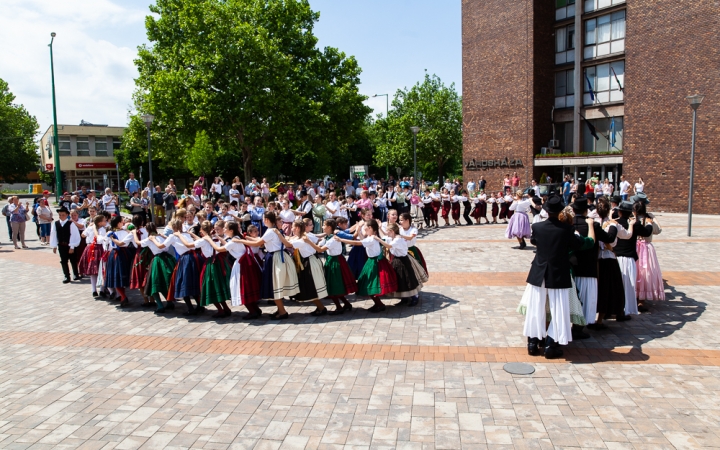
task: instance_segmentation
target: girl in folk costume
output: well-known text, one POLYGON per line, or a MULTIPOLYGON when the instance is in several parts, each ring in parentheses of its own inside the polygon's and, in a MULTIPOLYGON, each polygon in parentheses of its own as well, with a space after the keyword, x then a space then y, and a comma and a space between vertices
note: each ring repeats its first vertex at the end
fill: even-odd
POLYGON ((423 204, 421 199, 416 190, 413 190, 410 197, 410 214, 412 218, 413 222, 418 229, 422 229, 424 220, 423 213, 423 204))
POLYGON ((416 245, 418 230, 412 224, 407 214, 401 214, 399 220, 399 236, 407 240, 408 250, 425 271, 427 273, 427 266, 424 257, 419 249, 416 245))
POLYGON ((482 188, 479 195, 478 195, 480 215, 479 221, 481 222, 484 218, 487 225, 490 223, 487 217, 488 203, 488 196, 482 188))
POLYGON ((503 223, 508 224, 508 219, 507 214, 509 206, 509 203, 506 203, 505 198, 502 192, 498 192, 496 198, 496 202, 498 206, 499 210, 499 219, 504 221, 503 223))
MULTIPOLYGON (((511 191, 507 191, 504 196, 504 198, 506 209, 506 219, 509 220, 511 219, 514 213, 514 211, 510 209, 510 205, 513 203, 514 199, 515 198, 511 195, 511 191)), ((522 195, 522 192, 519 193, 522 195)))
POLYGON ((456 195, 455 190, 451 190, 450 193, 451 215, 453 220, 453 225, 458 225, 460 224, 459 220, 460 216, 460 196, 456 195))
POLYGON ((466 225, 472 225, 473 223, 471 217, 470 219, 471 207, 470 198, 467 190, 462 190, 458 198, 461 203, 462 201, 463 209, 463 217, 466 222, 466 225))
POLYGON ((250 248, 240 242, 241 234, 238 224, 234 222, 226 222, 224 226, 224 238, 218 235, 219 245, 211 240, 207 240, 218 253, 226 252, 234 258, 230 275, 229 284, 232 306, 239 306, 244 305, 250 313, 243 317, 244 321, 260 318, 262 313, 258 305, 261 296, 260 287, 260 282, 262 275, 260 264, 255 258, 250 248))
POLYGON ((643 192, 639 192, 630 199, 634 202, 634 209, 637 216, 641 221, 645 221, 650 218, 653 230, 651 236, 643 237, 638 239, 636 248, 638 256, 637 267, 637 281, 636 290, 638 302, 638 310, 643 313, 647 308, 643 301, 652 301, 665 300, 664 286, 662 274, 656 252, 652 242, 652 236, 658 234, 662 231, 654 216, 646 211, 647 197, 643 192))
POLYGON ((354 240, 352 241, 340 239, 342 243, 354 246, 363 246, 367 254, 367 260, 358 279, 358 289, 355 295, 362 296, 368 296, 372 298, 375 305, 368 310, 371 312, 379 312, 387 309, 379 297, 391 294, 397 290, 397 282, 396 275, 390 264, 384 256, 379 241, 379 228, 376 221, 369 220, 364 223, 364 229, 363 233, 365 237, 361 241, 354 240))
POLYGON ((316 245, 307 235, 303 238, 306 242, 310 242, 315 250, 319 253, 326 253, 324 271, 328 295, 336 305, 336 310, 328 312, 331 315, 339 315, 352 310, 352 306, 345 296, 356 292, 358 288, 354 277, 346 260, 342 255, 343 245, 338 237, 333 236, 337 229, 337 222, 333 219, 329 219, 325 221, 323 230, 326 235, 325 239, 321 246, 316 245), (340 305, 342 300, 343 306, 340 305))
MULTIPOLYGON (((70 219, 76 226, 80 234, 82 234, 86 228, 86 224, 85 220, 81 218, 77 209, 70 211, 70 219)), ((82 255, 87 245, 85 240, 81 239, 80 245, 78 247, 75 251, 78 255, 82 255)))
POLYGON ((431 207, 432 211, 431 212, 431 219, 433 226, 437 228, 439 226, 438 221, 438 215, 440 211, 441 207, 441 202, 442 198, 440 194, 438 193, 436 188, 433 188, 429 195, 432 200, 431 207))
POLYGON ((265 212, 264 224, 268 229, 259 240, 238 240, 242 244, 252 247, 264 246, 266 251, 262 272, 261 289, 261 298, 274 301, 279 309, 271 315, 271 320, 283 320, 289 317, 283 303, 283 297, 291 297, 300 293, 297 273, 291 258, 284 250, 280 231, 275 227, 276 217, 273 212, 265 212))
POLYGON ((512 203, 509 207, 510 210, 516 212, 511 218, 505 233, 507 239, 516 238, 520 244, 518 249, 523 249, 527 246, 525 240, 527 238, 531 238, 531 230, 528 215, 527 215, 533 202, 528 198, 523 198, 522 191, 518 190, 512 203))
POLYGON ((614 249, 623 277, 623 287, 625 294, 625 315, 639 314, 636 294, 637 272, 636 262, 638 258, 637 249, 637 241, 638 237, 646 237, 651 236, 653 231, 652 224, 652 219, 646 217, 644 221, 636 215, 634 222, 629 222, 629 218, 634 214, 633 203, 625 201, 620 203, 619 209, 620 217, 616 223, 632 233, 631 238, 619 240, 614 249))
POLYGON ((392 209, 388 211, 387 220, 388 218, 387 222, 382 223, 380 227, 380 237, 383 237, 386 232, 387 234, 387 226, 390 224, 397 224, 399 215, 398 216, 398 212, 394 209, 392 209))
POLYGON ((290 205, 288 200, 283 200, 281 203, 282 209, 278 215, 282 223, 282 231, 285 236, 292 236, 292 225, 296 218, 295 213, 290 209, 290 205))
POLYGON ((79 272, 81 275, 90 277, 92 293, 92 297, 98 297, 97 287, 98 275, 100 269, 100 265, 104 251, 102 244, 107 234, 105 227, 107 222, 105 217, 101 215, 95 215, 92 224, 86 228, 81 234, 87 245, 81 256, 78 266, 79 272))
POLYGON ((143 307, 152 307, 155 303, 145 294, 145 284, 147 280, 147 275, 149 267, 153 257, 153 253, 149 248, 141 246, 141 241, 148 237, 148 233, 143 224, 144 219, 139 215, 134 215, 132 221, 134 228, 132 231, 134 244, 136 248, 132 265, 130 283, 130 289, 138 289, 142 295, 144 300, 143 307))
POLYGON ((144 248, 148 248, 153 256, 148 269, 147 277, 145 281, 144 294, 154 300, 157 306, 155 314, 160 314, 164 313, 166 309, 174 309, 175 303, 168 300, 166 308, 163 304, 160 294, 166 295, 170 289, 170 283, 172 275, 176 262, 174 255, 174 250, 166 248, 161 250, 155 243, 156 240, 164 241, 166 239, 162 236, 158 236, 157 230, 154 224, 148 222, 146 229, 149 236, 139 241, 139 245, 144 248))
POLYGON ((496 197, 491 194, 490 195, 487 200, 490 206, 491 210, 491 215, 493 218, 492 224, 497 224, 497 219, 499 211, 499 208, 496 197))
POLYGON ((481 224, 481 220, 480 219, 481 215, 480 212, 480 200, 479 195, 476 197, 471 197, 470 199, 472 203, 472 210, 470 214, 471 217, 475 219, 475 224, 481 224))
POLYGON ((416 306, 419 300, 419 293, 422 285, 416 272, 418 269, 427 282, 427 275, 420 266, 416 270, 413 266, 414 259, 408 256, 408 245, 406 240, 399 235, 399 228, 397 224, 389 224, 385 240, 375 237, 377 241, 389 250, 390 256, 390 264, 395 272, 397 284, 397 290, 390 296, 402 299, 400 303, 405 303, 409 301, 409 306, 416 306))
POLYGON ((532 204, 529 211, 533 215, 532 224, 540 222, 547 219, 547 212, 542 208, 543 200, 539 197, 536 196, 531 199, 532 204))
POLYGON ((122 228, 122 224, 123 218, 119 215, 112 218, 111 223, 111 230, 107 235, 106 241, 109 245, 105 284, 111 292, 116 291, 119 299, 121 308, 129 306, 129 302, 125 290, 130 284, 130 276, 132 263, 132 259, 134 254, 133 235, 122 228))
MULTIPOLYGON (((348 257, 348 263, 354 276, 358 279, 363 269, 368 258, 367 252, 362 248, 358 246, 354 246, 350 251, 348 257)), ((361 241, 366 237, 365 232, 366 224, 371 222, 376 223, 372 217, 372 210, 363 209, 361 212, 361 220, 352 227, 350 228, 350 232, 354 234, 354 239, 361 241)), ((387 215, 390 216, 390 210, 387 215)))
POLYGON ((599 242, 598 269, 598 276, 597 281, 598 289, 596 310, 598 314, 595 323, 587 325, 589 329, 600 330, 608 328, 602 323, 605 318, 615 315, 618 321, 630 320, 625 314, 625 297, 622 274, 616 257, 613 250, 618 238, 628 239, 632 234, 609 218, 612 208, 608 199, 603 197, 598 200, 597 211, 602 228, 613 241, 609 243, 599 242))
POLYGON ((421 199, 422 205, 422 210, 423 218, 425 222, 425 227, 428 228, 432 225, 434 225, 434 222, 432 222, 432 216, 433 212, 432 207, 432 199, 430 196, 430 190, 426 189, 422 195, 421 199))
POLYGON ((189 243, 193 240, 190 234, 182 232, 183 222, 174 219, 170 224, 174 233, 163 242, 159 242, 155 237, 149 237, 157 247, 161 249, 172 247, 179 256, 172 274, 169 289, 166 295, 167 300, 171 302, 178 298, 182 298, 186 304, 188 310, 183 314, 187 316, 201 314, 205 309, 200 303, 200 274, 204 261, 202 254, 190 249, 185 243, 189 243), (193 307, 191 297, 195 299, 197 306, 193 307))
POLYGON ((221 318, 228 317, 232 314, 230 309, 227 304, 226 300, 231 298, 229 283, 231 269, 225 256, 215 251, 215 247, 212 238, 213 226, 211 222, 206 220, 201 225, 201 238, 197 239, 193 242, 187 242, 180 236, 181 241, 190 248, 198 249, 202 252, 205 262, 201 272, 200 279, 201 284, 200 297, 202 306, 214 305, 218 312, 211 317, 215 318, 221 318))
POLYGON ((442 210, 442 217, 445 222, 444 226, 448 226, 450 222, 449 218, 451 210, 451 195, 447 188, 443 188, 441 192, 442 210))
POLYGON ((286 247, 295 249, 295 253, 293 258, 297 269, 297 275, 300 292, 293 298, 298 301, 311 301, 316 305, 317 309, 310 314, 313 316, 319 316, 326 315, 328 311, 320 300, 328 295, 323 266, 319 259, 315 255, 315 241, 309 235, 305 235, 306 224, 301 220, 297 220, 293 226, 293 231, 294 237, 288 240, 281 236, 280 239, 286 247))

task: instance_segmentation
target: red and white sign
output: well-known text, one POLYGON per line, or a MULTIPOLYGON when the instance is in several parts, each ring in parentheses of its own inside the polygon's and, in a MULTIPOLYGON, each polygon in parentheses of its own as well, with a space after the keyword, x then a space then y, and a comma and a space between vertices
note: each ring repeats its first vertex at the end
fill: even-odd
POLYGON ((116 168, 116 167, 115 163, 76 163, 76 168, 79 169, 112 169, 116 168))
POLYGON ((52 165, 54 164, 48 163, 45 166, 46 170, 48 171, 52 171, 54 166, 52 165))

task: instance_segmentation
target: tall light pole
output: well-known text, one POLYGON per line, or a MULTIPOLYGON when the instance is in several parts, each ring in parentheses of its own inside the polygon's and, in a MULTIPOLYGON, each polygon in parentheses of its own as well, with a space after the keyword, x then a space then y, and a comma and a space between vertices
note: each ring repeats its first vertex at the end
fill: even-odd
POLYGON ((142 119, 146 126, 147 130, 148 159, 149 167, 149 180, 151 184, 150 199, 150 208, 151 214, 150 216, 153 223, 155 223, 154 197, 155 191, 155 185, 153 179, 152 164, 151 141, 151 125, 154 119, 154 115, 150 114, 142 115, 142 119))
POLYGON ((694 158, 696 142, 696 125, 697 111, 701 104, 704 98, 704 95, 697 94, 686 97, 693 112, 692 133, 691 149, 690 168, 689 194, 688 209, 688 237, 691 237, 692 215, 693 194, 694 178, 694 158))
MULTIPOLYGON (((386 98, 386 119, 388 118, 389 110, 389 94, 376 94, 372 96, 374 97, 373 98, 385 96, 386 98)), ((389 180, 389 168, 387 164, 386 165, 386 182, 388 178, 389 180)))
MULTIPOLYGON (((414 158, 414 172, 413 170, 414 176, 413 175, 415 185, 416 182, 419 187, 419 181, 417 177, 417 166, 416 149, 416 145, 417 135, 420 130, 420 127, 414 126, 409 128, 412 131, 414 139, 413 154, 414 158)), ((416 188, 415 187, 413 184, 413 188, 416 188)))
POLYGON ((59 144, 56 109, 55 89, 54 76, 53 49, 53 41, 56 36, 56 32, 51 32, 51 41, 49 45, 50 50, 51 70, 52 94, 53 116, 53 145, 55 150, 53 154, 54 156, 54 164, 56 200, 59 204, 59 198, 63 191, 61 176, 59 152, 59 144))

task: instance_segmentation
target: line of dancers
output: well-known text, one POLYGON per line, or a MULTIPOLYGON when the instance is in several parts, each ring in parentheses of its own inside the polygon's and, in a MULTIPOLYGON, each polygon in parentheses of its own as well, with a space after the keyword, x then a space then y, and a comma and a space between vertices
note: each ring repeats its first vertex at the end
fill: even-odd
POLYGON ((374 219, 372 210, 362 208, 359 220, 352 227, 346 218, 340 217, 323 220, 321 233, 312 233, 316 224, 301 211, 288 228, 287 217, 268 210, 263 213, 260 226, 250 225, 243 234, 239 222, 231 214, 211 222, 206 217, 216 212, 207 204, 209 211, 177 210, 164 233, 160 234, 154 224, 144 222, 140 215, 129 219, 92 209, 83 232, 78 231, 74 222, 63 218, 67 211, 59 210, 61 219, 53 227, 54 247, 70 249, 70 253, 61 251, 62 262, 77 260, 79 274, 90 278, 92 295, 118 301, 121 309, 129 306, 128 290, 138 290, 143 298, 143 307, 153 307, 158 315, 174 309, 180 300, 186 305, 185 315, 199 315, 211 305, 217 309, 214 319, 231 316, 231 306, 244 306, 249 312, 242 318, 250 320, 261 317, 261 300, 278 307, 271 315, 272 320, 288 319, 285 301, 312 302, 316 307, 312 316, 339 315, 354 308, 346 296, 353 295, 374 300, 369 312, 379 312, 387 309, 382 298, 398 298, 402 304, 417 306, 423 284, 428 281, 427 265, 416 243, 418 231, 412 224, 411 214, 389 210, 386 223, 374 219), (329 312, 323 303, 324 298, 334 301, 335 309, 329 312))
MULTIPOLYGON (((516 198, 508 192, 487 193, 483 190, 478 191, 476 195, 472 195, 465 189, 458 190, 443 188, 439 191, 435 188, 425 190, 420 199, 422 205, 421 210, 426 227, 440 227, 438 220, 441 216, 444 222, 442 226, 457 225, 481 225, 484 218, 485 224, 495 224, 502 223, 507 224, 514 214, 515 210, 511 207, 516 198), (492 221, 487 218, 489 213, 492 221), (461 222, 461 216, 465 223, 461 222)), ((521 196, 523 191, 519 191, 521 196)))

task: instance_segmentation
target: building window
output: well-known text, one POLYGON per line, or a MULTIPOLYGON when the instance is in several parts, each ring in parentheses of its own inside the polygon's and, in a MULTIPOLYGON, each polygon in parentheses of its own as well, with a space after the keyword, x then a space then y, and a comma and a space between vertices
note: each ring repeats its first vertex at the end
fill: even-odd
POLYGON ((556 0, 556 20, 562 20, 571 17, 575 16, 575 0, 556 0))
POLYGON ((58 151, 59 156, 71 156, 71 150, 70 137, 68 136, 58 136, 59 153, 58 151))
POLYGON ((568 108, 574 106, 574 69, 562 71, 555 73, 555 108, 568 108))
POLYGON ((566 122, 564 123, 555 123, 555 137, 559 142, 559 153, 573 153, 573 122, 566 122))
POLYGON ((112 147, 114 153, 115 150, 119 150, 121 147, 122 142, 120 137, 113 137, 113 142, 112 147))
POLYGON ((625 12, 624 10, 585 21, 585 37, 584 58, 588 59, 623 52, 625 48, 625 12))
POLYGON ((104 157, 108 156, 107 151, 107 139, 104 137, 96 137, 95 140, 95 155, 99 157, 104 157))
POLYGON ((584 92, 583 105, 591 105, 599 103, 618 102, 624 99, 622 88, 624 89, 624 61, 616 61, 616 62, 589 67, 585 68, 584 92), (590 93, 590 86, 591 84, 595 97, 594 102, 590 93), (588 83, 589 78, 590 85, 588 83))
POLYGON ((90 156, 89 145, 89 138, 87 137, 78 137, 76 138, 77 148, 77 156, 90 156))
POLYGON ((619 4, 625 3, 627 0, 585 0, 584 5, 584 12, 590 12, 619 4))
POLYGON ((582 123, 583 149, 582 151, 590 153, 595 152, 621 151, 623 147, 623 117, 614 117, 616 118, 606 118, 588 121, 595 127, 599 140, 596 140, 591 134, 587 124, 582 123), (610 145, 613 139, 613 119, 614 119, 614 145, 610 145))
POLYGON ((574 62, 575 58, 575 29, 574 25, 556 29, 556 52, 555 54, 556 64, 562 64, 574 62))

